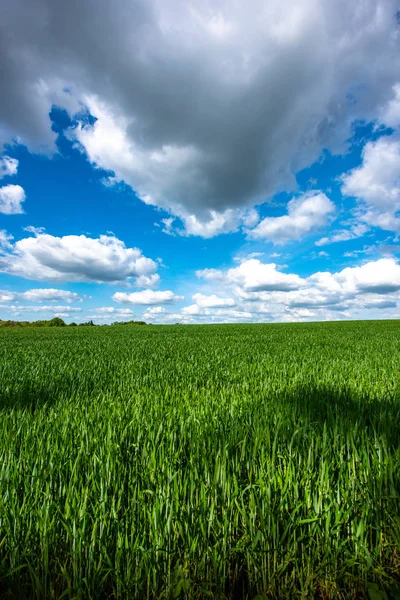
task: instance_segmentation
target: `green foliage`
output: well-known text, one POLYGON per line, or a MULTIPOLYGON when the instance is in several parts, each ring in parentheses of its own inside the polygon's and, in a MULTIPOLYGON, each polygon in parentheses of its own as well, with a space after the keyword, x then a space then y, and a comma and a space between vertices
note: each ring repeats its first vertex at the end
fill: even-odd
POLYGON ((168 598, 325 598, 398 598, 400 567, 400 322, 351 322, 320 324, 55 328, 0 330, 0 595, 9 598, 113 598, 117 599, 168 598))
POLYGON ((129 321, 116 321, 112 323, 113 326, 118 325, 137 326, 147 325, 146 324, 146 322, 142 321, 137 321, 131 320, 129 321))
POLYGON ((24 321, 16 321, 10 320, 4 321, 0 320, 0 327, 14 328, 17 327, 21 328, 28 327, 63 327, 67 325, 62 319, 58 317, 54 317, 53 319, 49 320, 40 320, 32 322, 24 321))

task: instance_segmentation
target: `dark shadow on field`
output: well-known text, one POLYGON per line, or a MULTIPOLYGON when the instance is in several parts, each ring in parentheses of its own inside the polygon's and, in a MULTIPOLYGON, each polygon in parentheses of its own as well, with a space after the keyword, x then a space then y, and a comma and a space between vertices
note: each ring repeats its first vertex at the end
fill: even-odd
MULTIPOLYGON (((72 375, 66 375, 65 372, 62 376, 54 377, 50 382, 45 380, 42 382, 35 380, 26 380, 13 386, 7 385, 0 386, 0 410, 24 409, 33 412, 45 408, 74 397, 78 394, 82 394, 88 397, 96 390, 96 381, 91 377, 86 377, 83 386, 82 381, 78 382, 72 375)), ((105 386, 101 390, 106 391, 105 386)))
POLYGON ((287 410, 290 414, 292 423, 304 426, 309 426, 318 431, 326 428, 328 434, 333 429, 344 435, 357 427, 359 431, 363 430, 386 440, 389 445, 398 447, 400 443, 400 396, 373 397, 366 394, 358 394, 349 388, 336 389, 325 386, 317 386, 313 387, 300 385, 289 394, 283 394, 281 399, 283 410, 287 410))

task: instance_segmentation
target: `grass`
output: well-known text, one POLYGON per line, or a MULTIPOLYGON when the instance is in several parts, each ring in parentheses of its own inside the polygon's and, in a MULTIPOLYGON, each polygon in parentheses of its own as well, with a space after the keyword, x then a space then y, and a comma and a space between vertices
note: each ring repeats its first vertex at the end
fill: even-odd
POLYGON ((0 597, 32 599, 163 598, 343 598, 398 599, 400 576, 400 322, 381 321, 316 324, 122 327, 1 330, 0 339, 0 597))

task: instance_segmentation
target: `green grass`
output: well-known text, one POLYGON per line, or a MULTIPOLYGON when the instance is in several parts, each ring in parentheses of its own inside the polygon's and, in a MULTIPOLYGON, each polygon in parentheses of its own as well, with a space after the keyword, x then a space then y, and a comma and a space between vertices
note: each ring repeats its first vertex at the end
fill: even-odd
POLYGON ((320 324, 122 327, 1 330, 0 343, 0 598, 119 598, 254 598, 372 598, 399 598, 400 565, 400 322, 383 321, 320 324))

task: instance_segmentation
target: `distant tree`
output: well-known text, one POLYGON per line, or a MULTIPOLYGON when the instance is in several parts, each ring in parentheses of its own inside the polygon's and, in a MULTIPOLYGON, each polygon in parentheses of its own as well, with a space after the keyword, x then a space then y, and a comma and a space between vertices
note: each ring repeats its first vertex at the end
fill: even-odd
POLYGON ((65 327, 66 325, 66 324, 63 319, 62 319, 59 317, 54 317, 54 318, 50 320, 47 324, 51 327, 65 327))
POLYGON ((71 326, 75 326, 76 328, 77 324, 74 322, 72 322, 68 325, 71 326))

